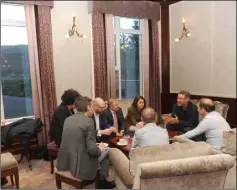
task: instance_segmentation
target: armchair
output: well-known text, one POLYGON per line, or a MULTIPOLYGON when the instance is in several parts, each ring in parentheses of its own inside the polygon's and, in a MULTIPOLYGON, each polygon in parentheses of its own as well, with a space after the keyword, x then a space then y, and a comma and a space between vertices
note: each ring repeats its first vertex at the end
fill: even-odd
POLYGON ((176 143, 168 145, 145 147, 131 149, 129 156, 129 160, 119 149, 113 148, 109 149, 109 156, 115 171, 115 182, 118 189, 140 189, 163 188, 215 188, 222 189, 225 182, 225 178, 229 168, 231 168, 234 164, 234 158, 228 155, 215 155, 210 146, 203 142, 191 143, 193 144, 181 143, 176 143))

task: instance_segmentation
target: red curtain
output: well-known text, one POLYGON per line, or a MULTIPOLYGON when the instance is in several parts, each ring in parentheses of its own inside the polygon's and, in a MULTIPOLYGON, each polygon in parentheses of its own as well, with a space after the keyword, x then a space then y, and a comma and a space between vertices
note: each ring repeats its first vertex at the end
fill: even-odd
POLYGON ((159 48, 158 21, 154 20, 149 20, 149 41, 150 49, 149 47, 150 55, 149 75, 149 98, 150 106, 154 108, 158 115, 158 121, 160 124, 161 118, 161 102, 160 83, 160 74, 159 55, 159 48))
POLYGON ((92 12, 92 37, 93 43, 92 41, 93 46, 93 50, 94 70, 94 79, 95 97, 100 97, 107 101, 108 97, 108 91, 107 70, 106 55, 105 30, 105 15, 102 13, 98 13, 94 12, 93 14, 92 12))
POLYGON ((46 127, 45 130, 46 143, 48 143, 50 139, 49 138, 48 133, 50 126, 50 121, 52 118, 54 111, 57 106, 56 97, 55 79, 54 75, 53 56, 52 37, 51 18, 50 7, 46 6, 42 6, 38 5, 37 7, 36 5, 36 21, 37 41, 38 47, 39 65, 39 69, 41 81, 42 99, 43 109, 44 121, 43 121, 46 127))

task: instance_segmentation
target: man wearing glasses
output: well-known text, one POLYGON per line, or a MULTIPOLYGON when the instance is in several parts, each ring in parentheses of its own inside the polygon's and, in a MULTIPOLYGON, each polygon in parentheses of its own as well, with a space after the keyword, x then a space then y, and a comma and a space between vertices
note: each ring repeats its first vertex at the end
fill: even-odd
POLYGON ((110 127, 107 122, 106 117, 104 113, 105 109, 106 109, 106 105, 104 100, 98 97, 94 99, 92 103, 93 107, 93 114, 92 118, 94 121, 96 131, 97 141, 98 142, 105 142, 107 141, 109 137, 112 132, 116 132, 116 130, 114 127, 110 127))

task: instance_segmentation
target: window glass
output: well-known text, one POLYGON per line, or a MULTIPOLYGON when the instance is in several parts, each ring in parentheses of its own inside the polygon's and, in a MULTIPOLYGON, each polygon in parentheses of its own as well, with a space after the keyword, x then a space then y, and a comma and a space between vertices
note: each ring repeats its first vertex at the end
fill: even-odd
POLYGON ((138 30, 140 30, 140 20, 138 19, 128 18, 120 17, 120 28, 123 29, 138 30))
POLYGON ((141 61, 141 41, 142 35, 140 31, 140 19, 127 18, 121 17, 114 17, 114 22, 115 30, 114 36, 115 58, 115 77, 116 95, 118 99, 134 99, 134 97, 138 95, 142 95, 141 84, 141 77, 140 73, 141 73, 140 69, 141 61), (121 26, 117 29, 116 26, 121 26), (116 44, 117 41, 120 44, 116 44))
MULTIPOLYGON (((19 117, 32 116, 33 114, 32 92, 30 75, 29 62, 28 47, 27 32, 26 27, 22 27, 16 26, 10 24, 8 25, 1 25, 1 79, 2 97, 4 114, 4 119, 10 119, 19 117)), ((1 7, 1 22, 4 18, 7 19, 17 19, 21 21, 26 18, 22 15, 24 15, 24 6, 5 5, 1 7), (16 16, 11 16, 10 13, 14 15, 16 16)), ((4 23, 7 23, 6 19, 4 23)))

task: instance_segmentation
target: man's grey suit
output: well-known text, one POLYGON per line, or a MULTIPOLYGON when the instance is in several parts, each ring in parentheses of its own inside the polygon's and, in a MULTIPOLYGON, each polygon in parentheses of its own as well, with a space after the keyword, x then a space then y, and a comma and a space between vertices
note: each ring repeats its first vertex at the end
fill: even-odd
POLYGON ((82 180, 91 180, 95 179, 96 173, 99 168, 99 164, 98 159, 101 154, 101 150, 97 147, 96 141, 95 130, 93 121, 91 118, 87 117, 82 113, 78 113, 71 116, 66 119, 64 125, 62 137, 62 142, 61 144, 57 161, 57 169, 60 171, 70 171, 74 177, 78 177, 82 180))

